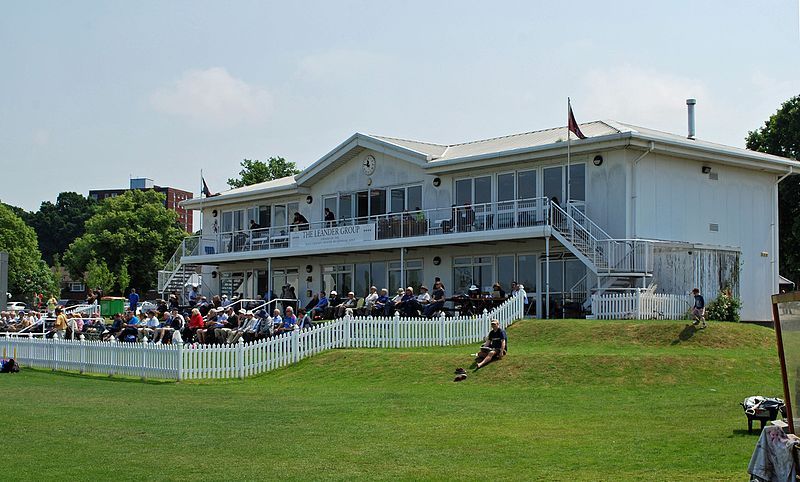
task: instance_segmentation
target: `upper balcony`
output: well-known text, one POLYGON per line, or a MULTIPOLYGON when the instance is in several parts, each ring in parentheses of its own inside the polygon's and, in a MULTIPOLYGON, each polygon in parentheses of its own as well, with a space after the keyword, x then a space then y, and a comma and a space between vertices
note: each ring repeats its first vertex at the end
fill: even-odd
POLYGON ((457 242, 475 242, 544 235, 549 204, 545 197, 519 200, 431 209, 299 224, 187 237, 182 250, 182 263, 207 263, 282 256, 296 256, 325 252, 374 250, 457 242))

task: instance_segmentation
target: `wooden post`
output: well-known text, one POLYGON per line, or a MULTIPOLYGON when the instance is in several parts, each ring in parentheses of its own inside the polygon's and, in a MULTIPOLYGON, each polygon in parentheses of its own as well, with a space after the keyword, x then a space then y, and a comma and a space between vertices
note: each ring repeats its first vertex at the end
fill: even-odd
POLYGON ((243 338, 239 338, 238 342, 236 346, 236 363, 238 378, 243 379, 244 377, 244 342, 243 338))

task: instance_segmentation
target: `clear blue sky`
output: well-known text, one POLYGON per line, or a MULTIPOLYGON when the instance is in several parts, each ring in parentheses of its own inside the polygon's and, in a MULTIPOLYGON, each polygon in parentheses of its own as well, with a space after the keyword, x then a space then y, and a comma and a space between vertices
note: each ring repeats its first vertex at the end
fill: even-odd
POLYGON ((154 178, 155 183, 198 191, 201 168, 212 190, 225 190, 225 180, 238 174, 240 159, 281 155, 304 168, 356 131, 449 143, 565 125, 566 98, 570 95, 578 122, 612 119, 683 134, 686 130, 685 98, 697 97, 697 137, 741 147, 748 130, 756 128, 789 97, 800 94, 798 1, 695 1, 566 2, 370 2, 47 1, 3 2, 0 6, 0 200, 31 210, 65 190, 87 194, 88 189, 126 187, 130 176, 154 178))

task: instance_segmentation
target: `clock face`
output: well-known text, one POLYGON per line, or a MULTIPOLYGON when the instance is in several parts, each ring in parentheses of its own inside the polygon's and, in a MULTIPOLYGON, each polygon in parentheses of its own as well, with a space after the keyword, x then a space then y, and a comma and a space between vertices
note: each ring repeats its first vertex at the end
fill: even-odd
POLYGON ((367 176, 371 175, 375 172, 376 164, 376 160, 374 156, 370 155, 365 157, 362 163, 362 167, 363 171, 367 176))

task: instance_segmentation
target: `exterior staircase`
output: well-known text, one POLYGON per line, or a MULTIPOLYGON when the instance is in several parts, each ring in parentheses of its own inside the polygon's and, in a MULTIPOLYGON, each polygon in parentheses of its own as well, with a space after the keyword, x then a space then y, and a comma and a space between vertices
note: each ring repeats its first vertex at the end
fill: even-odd
POLYGON ((576 256, 589 268, 590 272, 569 290, 573 298, 581 298, 585 310, 591 306, 590 292, 594 289, 594 293, 601 293, 607 290, 634 287, 638 281, 652 276, 653 268, 653 241, 638 239, 614 239, 574 205, 568 202, 566 209, 550 201, 548 219, 552 235, 576 256))
POLYGON ((179 246, 171 258, 166 264, 164 269, 158 272, 158 292, 161 293, 163 298, 167 299, 169 293, 174 292, 178 293, 180 303, 184 304, 188 301, 185 299, 187 283, 200 285, 202 280, 199 273, 199 266, 191 264, 185 264, 181 262, 181 257, 192 255, 198 249, 199 243, 196 238, 186 238, 179 246))

